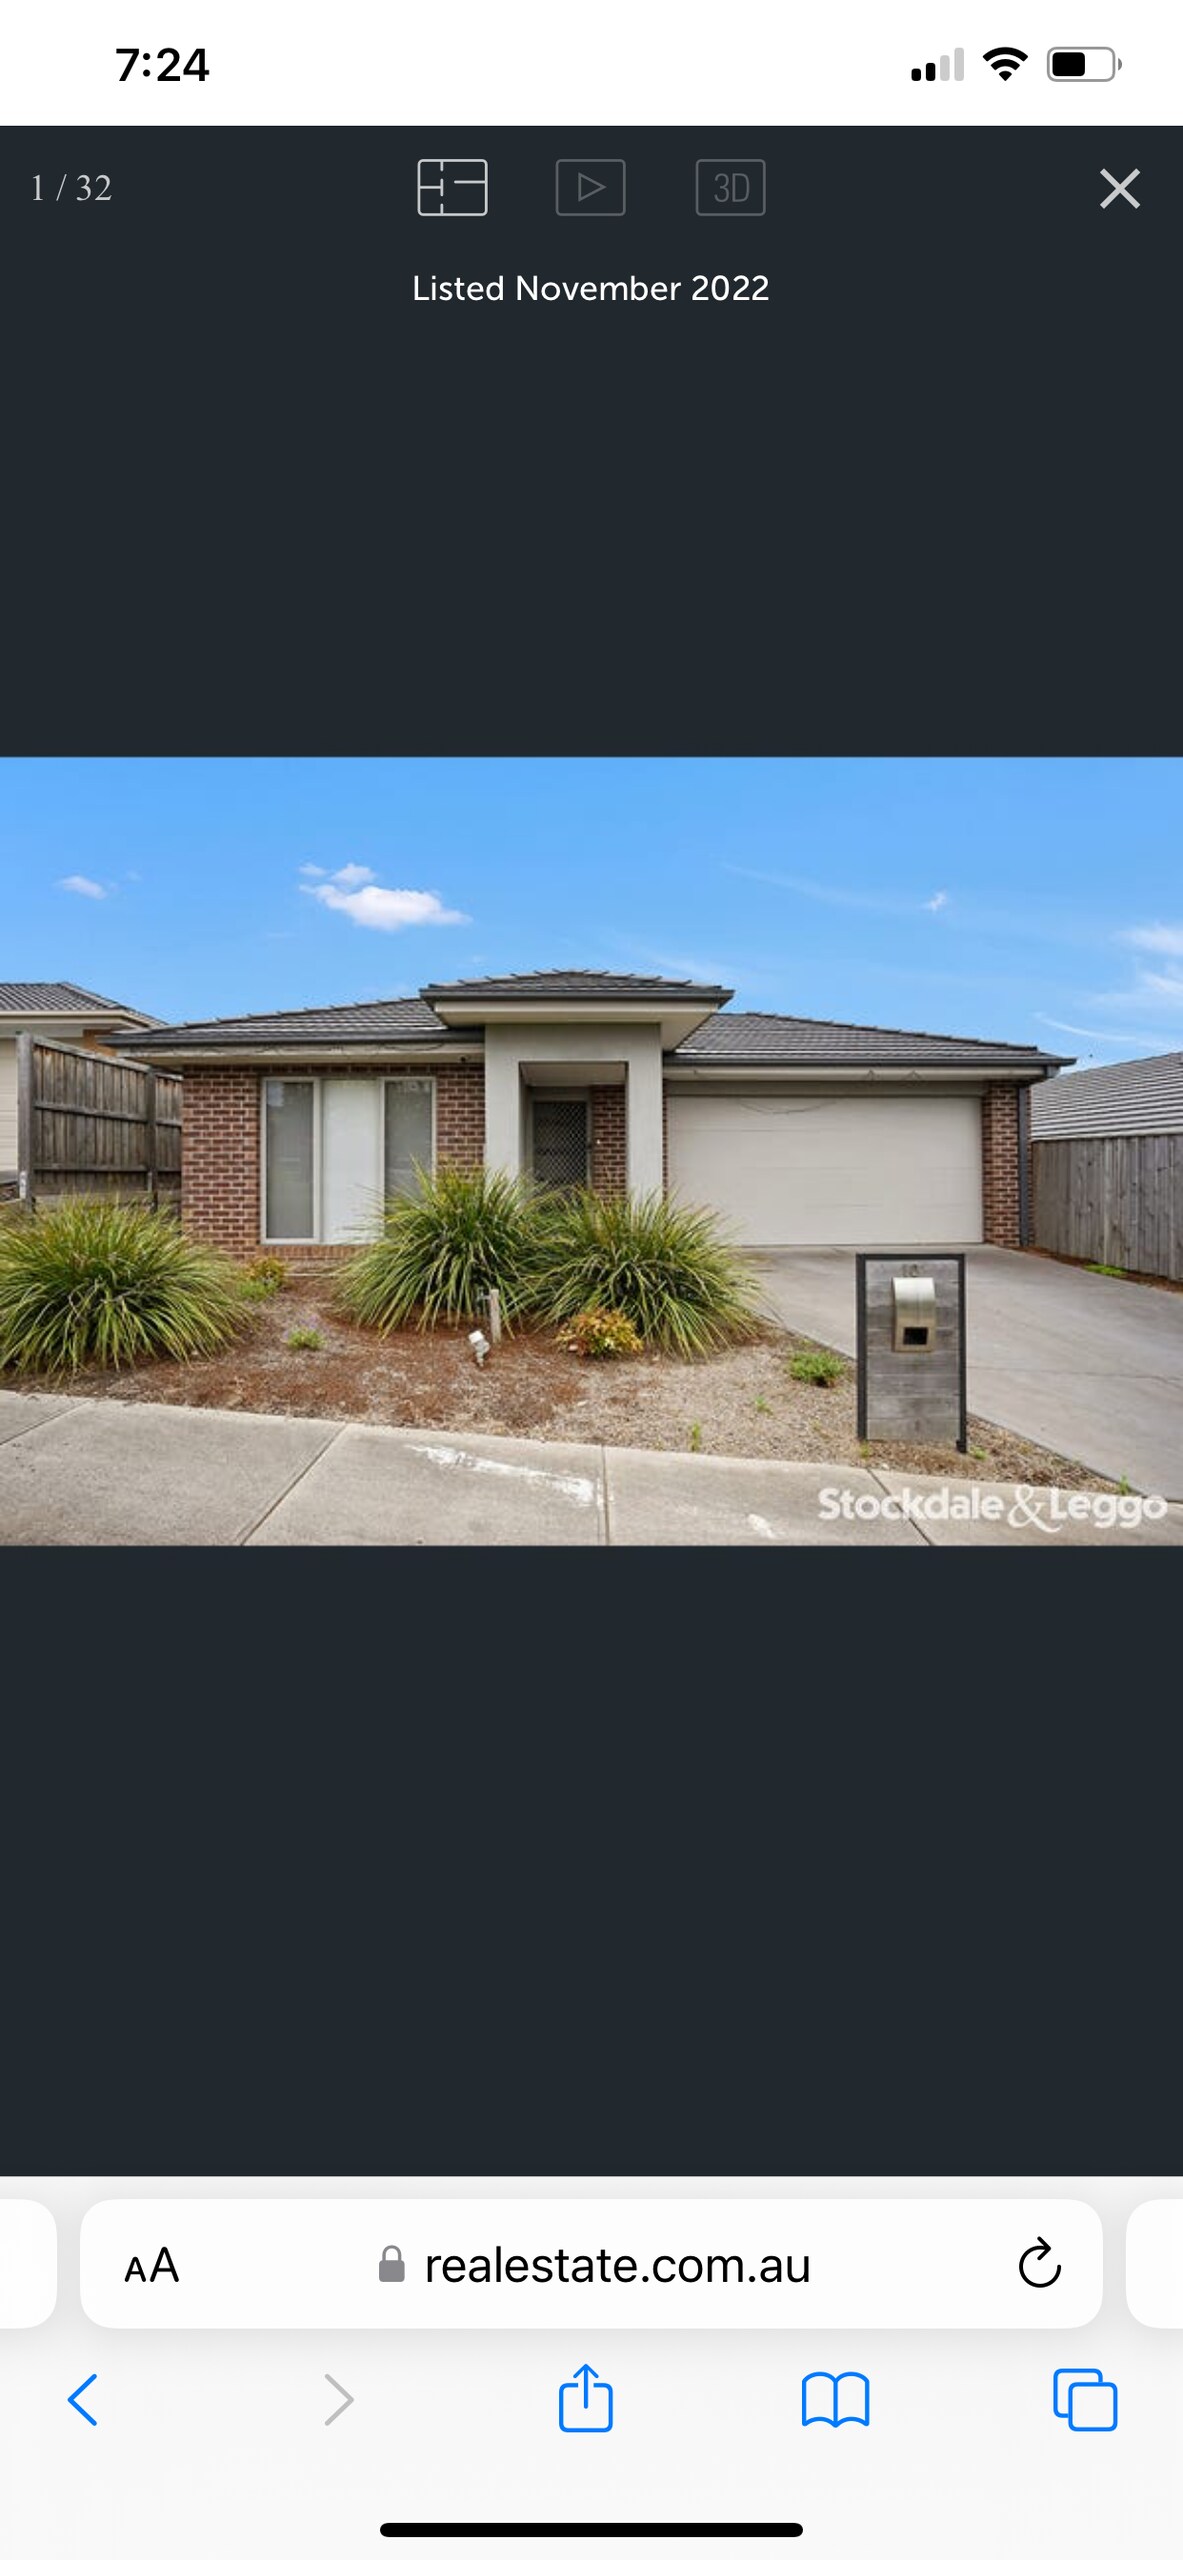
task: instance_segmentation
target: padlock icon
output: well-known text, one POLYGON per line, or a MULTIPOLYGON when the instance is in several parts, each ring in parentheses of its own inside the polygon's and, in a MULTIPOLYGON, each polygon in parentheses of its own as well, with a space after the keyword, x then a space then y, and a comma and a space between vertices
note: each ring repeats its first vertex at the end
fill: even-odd
POLYGON ((402 2282, 405 2278, 406 2270, 401 2251, 395 2244, 389 2244, 383 2251, 378 2268, 380 2281, 385 2283, 402 2282))

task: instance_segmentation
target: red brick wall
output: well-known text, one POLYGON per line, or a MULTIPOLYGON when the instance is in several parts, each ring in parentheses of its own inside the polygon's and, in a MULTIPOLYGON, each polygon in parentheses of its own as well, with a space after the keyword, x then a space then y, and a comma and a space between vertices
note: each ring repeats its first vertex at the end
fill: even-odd
POLYGON ((470 1169, 478 1169, 484 1158, 485 1131, 483 1062, 476 1060, 443 1065, 436 1072, 437 1093, 436 1116, 436 1143, 437 1163, 450 1163, 470 1169))
POLYGON ((212 1065, 186 1068, 183 1075, 182 1178, 182 1221, 188 1232, 237 1255, 246 1256, 260 1249, 260 1080, 257 1069, 212 1065))
POLYGON ((615 1195, 623 1193, 627 1185, 626 1091, 624 1084, 592 1086, 591 1091, 591 1152, 590 1175, 591 1187, 599 1193, 615 1195))
MULTIPOLYGON (((242 1258, 260 1251, 262 1243, 261 1168, 261 1089, 264 1071, 246 1067, 212 1065, 183 1070, 182 1217, 187 1231, 242 1258)), ((484 1145, 484 1080, 480 1061, 458 1061, 434 1069, 411 1065, 381 1069, 384 1075, 435 1073, 437 1087, 436 1160, 474 1167, 482 1162, 484 1145)), ((352 1248, 313 1244, 283 1246, 285 1260, 314 1261, 348 1252, 352 1248)), ((342 1068, 336 1065, 322 1073, 374 1074, 373 1067, 342 1068)))
POLYGON ((1020 1246, 1020 1170, 1018 1089, 1013 1085, 994 1084, 986 1086, 982 1099, 983 1238, 987 1243, 1014 1248, 1020 1246))

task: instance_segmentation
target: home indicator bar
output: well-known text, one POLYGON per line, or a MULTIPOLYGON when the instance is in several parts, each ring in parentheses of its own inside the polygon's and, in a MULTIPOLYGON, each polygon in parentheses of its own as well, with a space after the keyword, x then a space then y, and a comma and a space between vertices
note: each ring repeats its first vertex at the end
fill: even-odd
POLYGON ((642 2522, 552 2523, 535 2521, 515 2523, 420 2523, 391 2521, 381 2524, 380 2536, 391 2539, 471 2540, 549 2539, 568 2540, 773 2541, 779 2538, 802 2538, 804 2527, 798 2522, 758 2523, 749 2522, 701 2523, 642 2522))

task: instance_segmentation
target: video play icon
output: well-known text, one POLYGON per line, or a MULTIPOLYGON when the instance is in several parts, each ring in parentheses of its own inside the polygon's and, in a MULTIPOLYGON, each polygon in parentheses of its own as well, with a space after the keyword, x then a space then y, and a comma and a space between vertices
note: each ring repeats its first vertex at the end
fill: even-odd
POLYGON ((556 213, 567 216, 623 216, 625 209, 625 180, 626 164, 623 159, 597 159, 579 160, 568 158, 556 161, 556 213))

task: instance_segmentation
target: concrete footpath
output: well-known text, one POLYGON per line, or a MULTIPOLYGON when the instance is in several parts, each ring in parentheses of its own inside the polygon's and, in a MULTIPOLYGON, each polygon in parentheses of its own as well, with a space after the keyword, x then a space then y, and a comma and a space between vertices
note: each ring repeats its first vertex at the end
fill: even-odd
POLYGON ((1071 1495, 892 1472, 455 1434, 0 1391, 0 1545, 9 1546, 946 1546, 1183 1546, 1183 1504, 1158 1504, 1147 1518, 1137 1497, 1071 1495))

